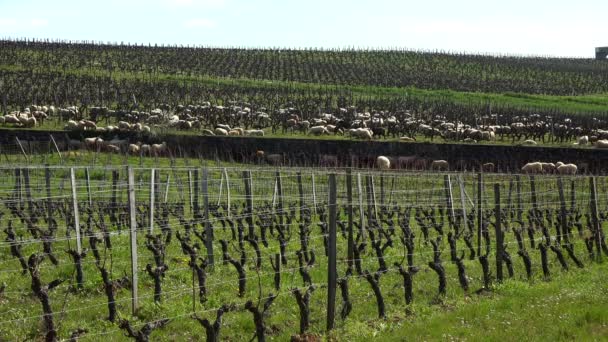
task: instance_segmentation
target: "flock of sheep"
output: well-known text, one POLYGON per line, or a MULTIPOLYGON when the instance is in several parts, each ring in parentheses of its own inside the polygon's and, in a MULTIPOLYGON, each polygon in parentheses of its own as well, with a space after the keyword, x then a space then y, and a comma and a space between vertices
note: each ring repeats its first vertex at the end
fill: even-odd
MULTIPOLYGON (((531 174, 549 174, 556 173, 562 175, 575 175, 578 169, 577 165, 570 163, 566 164, 561 162, 554 163, 540 162, 531 162, 524 165, 521 169, 522 173, 531 174)), ((376 160, 376 165, 379 170, 389 170, 394 163, 390 163, 392 158, 385 156, 378 156, 376 160)), ((430 170, 445 171, 449 171, 449 163, 445 160, 433 160, 430 165, 430 170)), ((482 165, 482 169, 486 172, 494 172, 494 163, 486 163, 482 165)))

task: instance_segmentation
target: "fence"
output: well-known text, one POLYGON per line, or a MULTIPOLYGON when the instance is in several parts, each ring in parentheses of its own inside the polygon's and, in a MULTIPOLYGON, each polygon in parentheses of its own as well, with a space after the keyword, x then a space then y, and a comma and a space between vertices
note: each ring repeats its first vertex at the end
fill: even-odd
POLYGON ((209 339, 219 338, 223 315, 236 318, 222 335, 239 339, 245 330, 262 341, 273 325, 282 334, 321 333, 346 320, 388 316, 390 310, 412 312, 423 297, 440 298, 492 289, 492 283, 511 277, 533 279, 537 273, 548 279, 553 271, 581 267, 608 252, 602 227, 608 217, 608 179, 591 177, 515 176, 495 174, 380 173, 339 170, 329 174, 323 170, 211 168, 143 168, 26 167, 0 169, 0 224, 6 237, 0 244, 0 299, 7 303, 0 315, 0 339, 15 340, 38 334, 53 339, 82 335, 82 339, 127 335, 136 338, 163 326, 157 333, 171 339, 194 335, 203 328, 209 339), (289 323, 289 317, 299 317, 298 328, 289 323))

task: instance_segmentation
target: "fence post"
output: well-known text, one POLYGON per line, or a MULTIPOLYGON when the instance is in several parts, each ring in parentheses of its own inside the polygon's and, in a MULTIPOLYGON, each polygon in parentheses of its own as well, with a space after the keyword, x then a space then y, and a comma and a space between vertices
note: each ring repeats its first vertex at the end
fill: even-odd
POLYGON ((296 175, 297 182, 298 184, 299 202, 299 211, 300 219, 301 223, 303 221, 303 217, 302 213, 304 206, 304 197, 302 180, 301 173, 299 170, 296 175))
POLYGON ((79 214, 77 198, 76 184, 74 168, 70 168, 70 173, 72 193, 73 204, 74 224, 75 231, 76 235, 76 241, 78 255, 82 253, 81 241, 80 236, 80 229, 79 214))
POLYGON ((19 203, 19 208, 22 212, 23 208, 22 194, 21 173, 21 169, 19 168, 15 168, 15 194, 19 203))
POLYGON ((194 217, 198 219, 200 219, 200 215, 199 196, 200 185, 199 180, 200 180, 199 173, 199 169, 194 169, 193 172, 193 182, 192 186, 194 191, 193 201, 194 213, 194 217))
POLYGON ((455 218, 455 213, 453 204, 453 200, 452 187, 450 175, 444 175, 444 183, 446 200, 446 204, 448 209, 448 213, 450 217, 450 224, 455 231, 456 235, 457 237, 458 235, 456 231, 455 218))
MULTIPOLYGON (((226 168, 223 168, 223 175, 225 179, 226 183, 227 206, 227 215, 229 219, 231 216, 231 200, 230 183, 228 175, 227 170, 226 168)), ((251 186, 250 184, 250 188, 251 190, 251 186)))
POLYGON ((313 205, 313 212, 316 216, 317 211, 316 209, 317 205, 316 192, 315 179, 315 175, 313 171, 311 181, 312 179, 312 187, 313 205))
POLYGON ((463 231, 467 231, 468 224, 466 210, 466 198, 464 180, 460 174, 458 179, 459 181, 460 194, 461 202, 462 209, 461 207, 462 212, 463 222, 463 231))
POLYGON ((557 240, 560 245, 562 237, 566 243, 569 243, 569 238, 567 230, 567 215, 565 197, 563 185, 562 177, 557 177, 557 183, 559 195, 560 207, 561 227, 557 225, 557 229, 562 231, 558 231, 557 240))
POLYGON ((517 211, 517 220, 522 223, 523 207, 521 195, 521 177, 520 175, 516 175, 516 191, 517 211))
POLYGON ((277 187, 279 214, 279 229, 282 230, 283 228, 283 216, 284 214, 283 209, 284 211, 283 202, 283 197, 282 186, 281 175, 279 170, 277 170, 275 174, 277 187))
POLYGON ((365 237, 365 218, 363 202, 363 192, 361 180, 361 174, 357 172, 357 177, 358 199, 359 205, 360 223, 360 231, 359 233, 361 241, 364 241, 365 237))
POLYGON ((477 255, 481 257, 481 243, 482 237, 483 215, 482 201, 483 195, 483 174, 479 172, 478 176, 477 199, 477 215, 478 227, 477 232, 478 236, 477 247, 477 255))
POLYGON ((29 163, 29 159, 26 152, 25 151, 23 146, 20 141, 18 137, 15 137, 16 141, 18 144, 21 150, 21 151, 24 156, 26 160, 26 163, 29 163))
POLYGON ((47 203, 47 210, 48 220, 49 230, 51 227, 52 223, 52 208, 51 187, 51 180, 50 182, 51 176, 50 169, 47 164, 45 167, 45 183, 46 187, 47 203))
POLYGON ((132 314, 136 315, 138 308, 138 273, 137 236, 136 207, 135 198, 134 176, 132 167, 128 167, 127 171, 128 173, 128 199, 130 222, 130 245, 131 259, 132 289, 132 314))
POLYGON ((195 215, 194 206, 194 196, 193 183, 193 179, 192 170, 188 170, 187 175, 188 173, 188 193, 189 197, 190 213, 193 217, 195 215))
POLYGON ((111 205, 111 209, 112 215, 115 215, 117 211, 117 190, 118 174, 118 170, 113 170, 112 173, 112 186, 111 205))
POLYGON ((168 201, 169 188, 170 186, 171 175, 168 172, 167 176, 165 190, 164 199, 164 203, 167 203, 168 201))
POLYGON ((29 173, 29 168, 24 168, 23 171, 24 184, 25 190, 25 194, 28 205, 28 210, 30 218, 32 218, 33 214, 33 206, 32 202, 31 191, 29 173))
POLYGON ((497 182, 494 186, 495 204, 495 208, 496 222, 495 226, 496 242, 496 267, 497 281, 502 283, 503 279, 503 259, 504 247, 502 227, 502 218, 500 200, 500 186, 497 182))
POLYGON ((154 223, 155 201, 155 184, 156 184, 155 180, 155 176, 156 172, 154 168, 151 169, 150 180, 150 199, 149 220, 150 220, 149 227, 149 234, 153 234, 154 227, 154 223))
POLYGON ((252 201, 251 182, 251 171, 243 171, 242 176, 244 181, 246 196, 246 217, 248 225, 248 239, 255 239, 253 221, 253 205, 252 201))
POLYGON ((52 134, 49 134, 50 138, 58 154, 59 155, 61 164, 63 164, 63 157, 54 138, 52 134))
POLYGON ((348 267, 351 268, 353 267, 354 254, 354 250, 353 223, 353 214, 352 191, 352 170, 348 168, 346 175, 347 197, 348 233, 347 257, 348 267))
POLYGON ((600 234, 601 224, 599 221, 597 201, 597 197, 596 180, 594 176, 589 177, 590 190, 591 202, 590 202, 592 218, 594 230, 596 247, 597 259, 598 263, 602 261, 601 238, 601 232, 600 234))
POLYGON ((337 281, 337 273, 336 260, 337 256, 336 235, 336 221, 337 217, 336 206, 336 175, 333 173, 329 175, 329 226, 328 249, 328 291, 327 314, 327 331, 332 330, 334 326, 335 312, 335 304, 337 281))
POLYGON ((208 182, 208 169, 204 168, 202 174, 202 183, 203 201, 205 220, 205 229, 206 241, 205 241, 207 252, 207 261, 209 265, 214 265, 213 240, 213 233, 210 220, 209 211, 209 205, 208 182))
POLYGON ((92 197, 90 185, 90 178, 89 167, 85 168, 85 173, 86 183, 87 193, 88 197, 89 207, 92 207, 92 197))

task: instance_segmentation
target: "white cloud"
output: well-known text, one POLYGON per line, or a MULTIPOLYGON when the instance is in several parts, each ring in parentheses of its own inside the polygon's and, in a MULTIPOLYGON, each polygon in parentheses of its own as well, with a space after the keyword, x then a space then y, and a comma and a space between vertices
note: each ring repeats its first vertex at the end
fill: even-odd
POLYGON ((184 22, 183 26, 187 28, 213 28, 216 26, 215 22, 208 19, 200 18, 198 19, 191 19, 184 22))

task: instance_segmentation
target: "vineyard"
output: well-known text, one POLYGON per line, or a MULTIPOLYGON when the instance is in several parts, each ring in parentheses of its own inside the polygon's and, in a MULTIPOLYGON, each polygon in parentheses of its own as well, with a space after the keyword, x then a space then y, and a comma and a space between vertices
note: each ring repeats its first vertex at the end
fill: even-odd
POLYGON ((327 329, 340 329, 351 323, 382 318, 397 322, 425 314, 430 308, 448 306, 454 299, 489 296, 504 283, 550 282, 562 274, 589 274, 608 253, 604 234, 608 213, 608 183, 604 177, 529 176, 496 174, 381 172, 353 169, 341 170, 245 168, 175 167, 171 168, 4 167, 0 173, 5 180, 0 189, 0 224, 5 239, 0 245, 0 340, 198 340, 203 333, 209 341, 267 339, 308 341, 320 338, 327 329))

